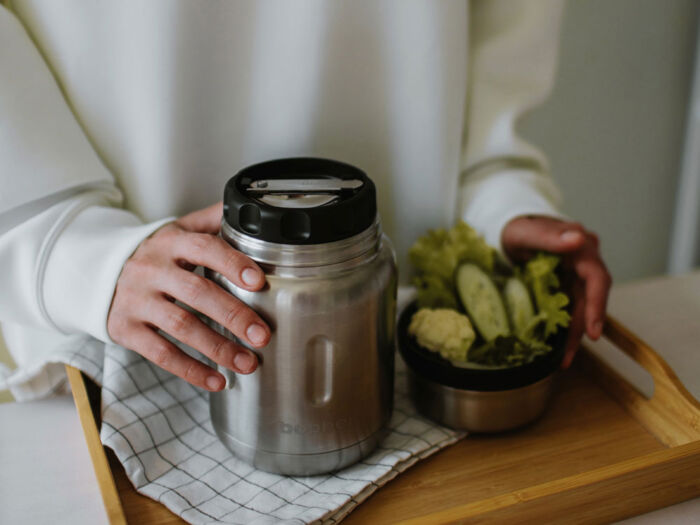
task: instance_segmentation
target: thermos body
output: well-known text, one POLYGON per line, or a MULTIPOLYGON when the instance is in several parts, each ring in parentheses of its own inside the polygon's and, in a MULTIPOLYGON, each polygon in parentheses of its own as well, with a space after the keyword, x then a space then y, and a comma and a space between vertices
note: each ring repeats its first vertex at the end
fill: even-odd
MULTIPOLYGON (((271 341, 263 349, 255 350, 261 365, 251 374, 245 375, 218 368, 227 378, 227 388, 210 396, 212 423, 220 439, 238 457, 263 470, 292 475, 312 475, 339 469, 357 461, 371 452, 383 438, 393 405, 394 344, 397 274, 395 256, 389 239, 383 235, 377 218, 366 229, 349 237, 325 243, 288 244, 263 240, 234 228, 224 218, 221 236, 234 247, 255 260, 266 273, 267 285, 262 291, 252 292, 239 288, 218 273, 207 270, 206 275, 259 313, 272 329, 271 341)), ((214 329, 235 340, 233 334, 214 322, 214 329)))

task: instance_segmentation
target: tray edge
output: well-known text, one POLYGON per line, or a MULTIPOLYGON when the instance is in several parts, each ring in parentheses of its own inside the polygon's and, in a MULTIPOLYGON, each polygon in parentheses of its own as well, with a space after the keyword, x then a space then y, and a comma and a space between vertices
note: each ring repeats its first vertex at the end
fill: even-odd
POLYGON ((693 442, 631 459, 582 473, 481 500, 420 516, 400 522, 405 525, 420 525, 428 523, 444 523, 465 522, 471 519, 478 519, 478 523, 561 523, 600 522, 625 518, 681 502, 700 495, 700 442, 693 442), (599 507, 595 515, 584 516, 567 514, 574 507, 579 508, 605 502, 624 503, 624 508, 617 508, 613 505, 599 507), (680 479, 680 471, 688 471, 686 479, 680 479), (657 496, 661 493, 663 497, 660 504, 657 496))
POLYGON ((111 469, 99 435, 91 407, 83 377, 81 371, 69 365, 65 365, 66 374, 70 383, 72 394, 79 417, 89 452, 107 516, 111 525, 126 525, 127 522, 111 469))

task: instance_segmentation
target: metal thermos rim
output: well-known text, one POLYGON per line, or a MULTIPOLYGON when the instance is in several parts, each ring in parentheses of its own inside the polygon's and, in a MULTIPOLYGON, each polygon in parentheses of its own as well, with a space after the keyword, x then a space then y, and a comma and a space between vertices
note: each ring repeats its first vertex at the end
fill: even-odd
POLYGON ((378 217, 372 225, 359 234, 342 240, 325 243, 304 245, 275 243, 261 240, 244 234, 236 230, 223 219, 221 230, 223 238, 235 248, 249 256, 254 260, 259 263, 285 267, 316 267, 337 264, 376 252, 381 238, 381 226, 378 217))

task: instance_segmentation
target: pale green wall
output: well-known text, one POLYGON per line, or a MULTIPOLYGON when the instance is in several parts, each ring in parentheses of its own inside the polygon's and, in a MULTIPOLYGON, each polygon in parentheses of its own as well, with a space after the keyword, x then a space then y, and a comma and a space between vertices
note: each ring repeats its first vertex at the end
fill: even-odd
POLYGON ((551 161, 553 174, 565 196, 565 211, 599 233, 605 258, 618 282, 665 272, 683 139, 686 107, 691 78, 699 3, 695 0, 568 0, 561 36, 560 59, 555 88, 549 100, 522 121, 521 132, 546 151, 551 161))

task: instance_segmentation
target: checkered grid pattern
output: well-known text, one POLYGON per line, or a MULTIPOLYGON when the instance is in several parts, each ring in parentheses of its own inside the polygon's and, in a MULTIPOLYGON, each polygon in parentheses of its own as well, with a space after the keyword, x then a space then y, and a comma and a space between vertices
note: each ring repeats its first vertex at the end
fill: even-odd
POLYGON ((102 386, 102 442, 115 451, 129 478, 139 492, 160 502, 188 522, 198 524, 337 523, 377 489, 419 460, 460 439, 464 435, 426 421, 416 414, 407 396, 405 369, 401 360, 397 359, 395 407, 390 424, 390 433, 374 453, 355 465, 331 474, 311 477, 285 477, 257 470, 237 459, 220 443, 213 430, 209 414, 207 393, 160 369, 137 354, 115 345, 93 344, 89 338, 86 343, 52 355, 52 364, 36 375, 36 382, 46 391, 63 388, 62 379, 53 368, 61 366, 58 362, 68 363, 80 369, 102 386))

